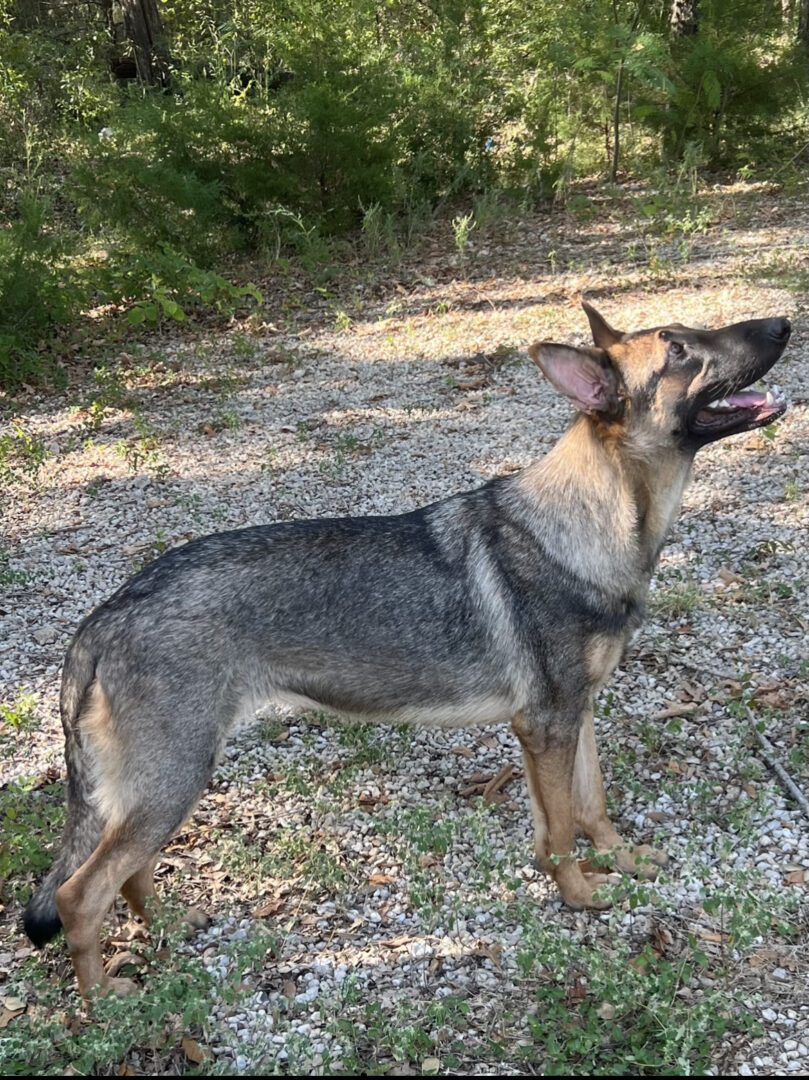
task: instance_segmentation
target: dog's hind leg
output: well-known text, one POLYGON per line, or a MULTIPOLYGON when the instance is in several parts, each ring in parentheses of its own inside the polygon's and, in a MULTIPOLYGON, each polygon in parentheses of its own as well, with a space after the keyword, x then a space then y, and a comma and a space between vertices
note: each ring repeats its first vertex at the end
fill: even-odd
POLYGON ((65 934, 82 996, 87 997, 95 986, 102 991, 130 992, 136 985, 129 980, 109 979, 103 968, 100 937, 103 921, 118 892, 122 892, 133 911, 149 921, 149 900, 155 896, 154 872, 159 850, 169 839, 195 803, 199 793, 195 791, 192 802, 186 792, 186 801, 178 810, 155 799, 150 805, 141 805, 130 812, 123 823, 106 828, 93 854, 56 892, 56 906, 65 934))
POLYGON ((549 721, 539 717, 534 719, 521 712, 513 720, 513 727, 521 743, 534 816, 537 856, 542 868, 553 877, 565 902, 575 909, 587 907, 601 909, 609 907, 609 902, 598 899, 593 894, 593 887, 605 879, 597 875, 585 876, 578 864, 574 850, 575 834, 572 788, 578 736, 578 722, 564 717, 549 721))
MULTIPOLYGON (((123 883, 121 891, 133 915, 143 920, 146 926, 150 925, 155 913, 160 907, 160 901, 155 887, 154 872, 160 857, 156 856, 123 883)), ((210 925, 210 919, 199 909, 191 907, 185 913, 181 921, 189 931, 205 929, 210 925)))
POLYGON ((667 861, 665 853, 657 851, 646 845, 634 847, 626 843, 610 821, 607 812, 603 780, 597 752, 592 708, 588 708, 584 713, 579 733, 573 780, 573 794, 576 822, 598 852, 613 854, 618 868, 621 872, 652 880, 656 875, 659 867, 667 861))
POLYGON ((152 859, 153 853, 146 849, 134 830, 124 826, 106 830, 92 855, 56 892, 56 906, 64 930, 81 994, 86 998, 96 986, 102 993, 107 991, 128 992, 136 987, 128 980, 109 978, 104 971, 100 941, 102 923, 116 895, 126 881, 152 859))
POLYGON ((141 919, 148 927, 160 902, 155 886, 154 873, 158 860, 156 855, 124 882, 120 890, 133 915, 141 919))
POLYGON ((164 695, 161 700, 139 701, 147 720, 141 720, 138 713, 116 712, 109 706, 95 711, 81 730, 93 768, 94 802, 104 827, 95 850, 56 891, 56 907, 65 932, 81 992, 85 997, 92 988, 127 990, 133 985, 120 980, 110 981, 103 970, 99 937, 104 917, 120 890, 136 914, 149 918, 149 901, 155 894, 153 873, 159 851, 191 813, 209 779, 214 766, 221 718, 212 709, 206 717, 199 702, 190 717, 183 712, 184 701, 164 695))

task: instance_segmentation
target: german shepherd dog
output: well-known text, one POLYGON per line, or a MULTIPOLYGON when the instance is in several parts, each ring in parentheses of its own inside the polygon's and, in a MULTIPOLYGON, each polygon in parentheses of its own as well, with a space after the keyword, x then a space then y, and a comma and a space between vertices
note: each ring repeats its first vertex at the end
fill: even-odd
POLYGON ((631 333, 618 332, 585 302, 594 341, 592 349, 542 342, 528 349, 533 362, 577 410, 570 428, 547 456, 522 471, 403 515, 299 521, 209 535, 165 554, 132 578, 83 621, 66 654, 60 701, 66 744, 68 817, 60 852, 25 914, 26 933, 40 946, 64 927, 80 991, 133 989, 126 981, 107 977, 99 937, 105 915, 119 890, 135 914, 144 918, 155 893, 153 873, 161 848, 193 811, 235 721, 271 698, 362 718, 450 727, 510 721, 521 744, 534 822, 536 856, 571 908, 608 907, 593 889, 604 879, 585 873, 573 854, 577 827, 624 872, 652 877, 665 855, 626 843, 608 819, 593 727, 593 699, 621 659, 628 641, 641 622, 650 580, 698 449, 723 437, 757 428, 781 416, 787 405, 778 395, 749 389, 783 354, 792 329, 785 317, 749 321, 710 331, 675 324, 631 333))

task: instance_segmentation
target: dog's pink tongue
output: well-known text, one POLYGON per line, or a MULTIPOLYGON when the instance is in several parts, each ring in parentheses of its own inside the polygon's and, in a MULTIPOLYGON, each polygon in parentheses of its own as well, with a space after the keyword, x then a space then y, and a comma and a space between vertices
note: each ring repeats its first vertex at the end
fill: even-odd
POLYGON ((740 408, 751 408, 760 406, 764 404, 766 399, 766 395, 759 392, 746 390, 738 392, 727 396, 726 400, 731 407, 740 408))

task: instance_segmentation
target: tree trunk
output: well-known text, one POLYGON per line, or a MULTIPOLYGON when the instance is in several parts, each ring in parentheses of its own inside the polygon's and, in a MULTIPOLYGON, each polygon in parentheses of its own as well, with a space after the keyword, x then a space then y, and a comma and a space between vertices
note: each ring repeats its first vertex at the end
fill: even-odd
POLYGON ((610 178, 612 182, 616 181, 618 172, 620 153, 620 111, 623 88, 624 70, 624 62, 623 58, 619 61, 613 118, 613 142, 610 178))
POLYGON ((797 35, 799 41, 808 52, 809 50, 809 0, 800 0, 798 18, 798 26, 797 35))
POLYGON ((672 0, 670 20, 670 26, 672 34, 678 37, 691 36, 697 34, 699 21, 698 10, 699 0, 672 0))
POLYGON ((168 87, 170 80, 170 59, 160 16, 156 0, 121 0, 126 35, 133 45, 139 80, 146 86, 157 86, 168 87))
POLYGON ((43 14, 39 0, 17 0, 12 9, 12 13, 17 29, 26 31, 38 28, 43 21, 43 14))
POLYGON ((114 43, 116 39, 114 14, 113 7, 113 0, 100 0, 100 6, 102 13, 105 27, 110 43, 114 43))

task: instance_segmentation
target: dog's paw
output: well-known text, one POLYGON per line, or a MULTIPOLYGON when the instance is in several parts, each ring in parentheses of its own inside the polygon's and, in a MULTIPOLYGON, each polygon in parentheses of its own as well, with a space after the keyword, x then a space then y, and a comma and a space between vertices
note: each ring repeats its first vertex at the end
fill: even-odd
POLYGON ((567 873, 556 874, 556 882, 563 900, 567 906, 576 911, 585 909, 600 910, 608 910, 612 905, 612 901, 596 895, 598 887, 607 883, 612 880, 609 875, 594 872, 582 873, 576 864, 575 869, 571 866, 567 869, 567 873))
POLYGON ((211 920, 209 916, 199 908, 191 907, 185 913, 183 921, 189 932, 195 932, 208 929, 211 924, 211 920))
POLYGON ((113 977, 105 976, 104 980, 88 991, 84 991, 84 997, 89 1000, 93 998, 105 997, 113 994, 120 997, 132 995, 140 991, 140 986, 134 980, 122 977, 113 977))
POLYGON ((643 880, 654 880, 660 868, 668 862, 667 854, 648 845, 640 845, 638 846, 627 846, 618 850, 616 861, 617 867, 622 873, 637 877, 643 880))

